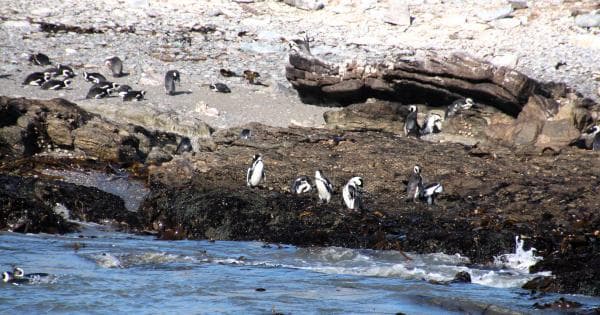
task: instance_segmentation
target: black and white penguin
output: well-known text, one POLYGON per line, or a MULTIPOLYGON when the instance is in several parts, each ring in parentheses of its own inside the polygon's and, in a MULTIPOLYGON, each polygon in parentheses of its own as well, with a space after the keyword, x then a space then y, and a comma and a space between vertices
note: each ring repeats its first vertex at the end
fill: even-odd
POLYGON ((591 148, 595 151, 600 151, 600 126, 596 125, 591 128, 594 135, 591 148))
MULTIPOLYGON (((575 146, 582 149, 586 149, 599 150, 594 148, 594 144, 599 137, 600 139, 600 125, 595 125, 583 131, 577 139, 570 143, 570 145, 575 146)), ((598 147, 598 145, 595 146, 598 147)))
POLYGON ((56 80, 52 79, 45 82, 41 85, 41 88, 45 90, 56 90, 65 89, 71 86, 72 80, 70 79, 60 80, 56 80))
POLYGON ((131 101, 136 100, 134 101, 139 101, 143 100, 146 92, 143 90, 139 91, 131 90, 129 91, 119 92, 120 97, 121 95, 122 101, 131 101))
POLYGON ((407 185, 407 190, 406 188, 408 198, 413 200, 413 202, 417 202, 417 201, 421 195, 423 188, 421 173, 421 167, 417 165, 413 166, 413 171, 410 176, 407 185))
POLYGON ((247 140, 249 140, 251 137, 251 130, 249 129, 242 129, 240 133, 240 139, 247 140))
POLYGON ((328 203, 330 202, 333 191, 333 186, 327 177, 324 176, 321 170, 317 170, 315 173, 315 185, 317 189, 318 194, 319 202, 328 203))
POLYGON ((29 281, 29 279, 23 278, 16 278, 12 272, 7 271, 2 273, 2 281, 5 283, 17 284, 28 283, 29 281))
POLYGON ((192 152, 193 150, 192 144, 190 139, 187 137, 183 137, 180 141, 176 149, 176 154, 181 154, 185 152, 192 152))
POLYGON ((440 115, 436 114, 428 114, 422 127, 420 131, 421 136, 434 133, 438 133, 441 132, 442 126, 442 119, 440 115))
POLYGON ((115 91, 121 86, 117 83, 108 81, 100 81, 102 82, 92 84, 92 87, 95 87, 104 89, 109 90, 115 91))
POLYGON ((215 83, 210 85, 210 89, 213 91, 223 93, 230 93, 231 91, 228 86, 222 83, 215 83))
POLYGON ((264 164, 262 158, 260 154, 255 154, 253 157, 253 161, 251 167, 247 171, 247 176, 246 180, 247 186, 251 187, 255 187, 259 185, 261 181, 265 180, 265 175, 264 164))
POLYGON ((445 119, 456 115, 462 111, 467 110, 473 107, 474 103, 473 99, 469 98, 465 98, 467 99, 460 99, 455 101, 446 108, 445 115, 445 119))
POLYGON ((224 77, 237 77, 240 76, 233 71, 227 69, 221 68, 220 70, 220 74, 224 77))
POLYGON ((35 65, 45 66, 48 65, 52 65, 48 56, 42 53, 37 53, 35 54, 30 54, 29 59, 30 62, 35 65))
POLYGON ((430 183, 432 184, 425 185, 422 190, 420 198, 425 201, 430 205, 434 204, 435 201, 435 197, 439 194, 443 192, 443 187, 441 183, 430 183))
POLYGON ((169 95, 174 95, 175 93, 175 85, 176 81, 179 85, 180 83, 180 75, 179 71, 175 70, 170 70, 166 72, 164 84, 166 93, 169 95))
POLYGON ((411 105, 410 107, 409 105, 409 113, 406 118, 404 125, 404 130, 405 136, 413 136, 418 137, 419 135, 420 127, 417 120, 418 114, 418 110, 416 106, 415 105, 411 105))
POLYGON ((304 193, 310 192, 312 190, 312 186, 310 180, 307 176, 300 176, 293 181, 291 185, 291 190, 293 193, 298 195, 304 193))
POLYGON ((29 85, 40 86, 45 82, 51 79, 51 74, 47 72, 33 72, 26 77, 22 84, 23 85, 29 85))
POLYGON ((83 75, 85 81, 98 84, 99 83, 107 81, 107 80, 102 74, 98 73, 89 73, 85 71, 84 70, 83 75))
POLYGON ((25 274, 23 269, 19 267, 14 267, 13 272, 13 276, 17 279, 25 279, 30 281, 51 276, 47 273, 35 273, 25 274))
POLYGON ((119 85, 115 90, 114 88, 114 92, 119 93, 124 92, 128 92, 132 90, 133 90, 131 86, 127 85, 119 85))
POLYGON ((60 64, 57 64, 57 66, 53 68, 49 68, 44 71, 50 73, 52 77, 55 77, 62 76, 65 78, 71 78, 75 77, 75 74, 72 68, 68 66, 60 64))
POLYGON ((119 77, 123 76, 123 65, 122 61, 119 57, 115 56, 105 60, 105 64, 107 67, 111 72, 113 76, 114 77, 119 77))
POLYGON ((362 207, 362 195, 363 181, 361 177, 352 177, 343 188, 342 194, 344 202, 349 210, 360 210, 362 207))
POLYGON ((93 85, 88 91, 87 96, 86 94, 86 99, 99 99, 104 98, 110 96, 113 90, 112 88, 104 88, 100 86, 96 85, 93 85))

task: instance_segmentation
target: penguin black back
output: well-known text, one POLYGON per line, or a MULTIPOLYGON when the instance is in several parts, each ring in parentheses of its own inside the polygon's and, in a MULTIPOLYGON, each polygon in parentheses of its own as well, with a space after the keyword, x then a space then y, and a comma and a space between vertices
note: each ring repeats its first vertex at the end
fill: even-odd
POLYGON ((123 65, 122 61, 119 57, 115 56, 105 60, 105 64, 111 72, 114 78, 115 77, 119 77, 123 76, 123 65))
POLYGON ((168 95, 174 95, 175 93, 175 82, 180 83, 180 75, 179 71, 175 70, 168 70, 165 75, 165 79, 164 83, 165 89, 168 95))
POLYGON ((418 137, 419 135, 420 127, 419 127, 417 119, 418 115, 418 110, 416 106, 415 105, 411 105, 410 107, 409 105, 409 113, 406 118, 404 126, 404 130, 405 136, 413 136, 418 137))

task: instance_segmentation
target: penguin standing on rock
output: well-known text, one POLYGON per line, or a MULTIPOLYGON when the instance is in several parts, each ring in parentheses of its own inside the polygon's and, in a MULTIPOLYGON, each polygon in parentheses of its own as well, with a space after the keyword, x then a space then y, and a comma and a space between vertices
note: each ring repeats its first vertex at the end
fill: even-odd
POLYGON ((462 111, 467 110, 473 107, 474 103, 473 99, 469 98, 465 98, 467 99, 460 99, 455 101, 446 108, 445 114, 445 118, 451 117, 456 115, 462 111))
POLYGON ((362 195, 363 181, 361 177, 352 177, 348 182, 343 188, 342 194, 344 202, 349 210, 360 210, 362 207, 362 195))
POLYGON ((300 194, 309 192, 312 190, 312 186, 310 182, 310 179, 306 176, 300 176, 293 181, 291 187, 291 191, 295 194, 299 195, 300 194))
POLYGON ((119 77, 123 76, 123 65, 122 61, 119 57, 115 56, 105 60, 105 64, 111 72, 114 78, 115 77, 119 77))
POLYGON ((409 105, 409 113, 406 118, 404 125, 404 130, 405 136, 413 136, 417 137, 419 136, 420 128, 417 120, 418 114, 418 110, 416 106, 415 105, 411 105, 410 107, 409 105))
POLYGON ((319 201, 321 203, 329 203, 331 199, 333 192, 333 186, 327 177, 323 175, 321 170, 317 170, 315 173, 315 185, 317 189, 319 201))
POLYGON ((253 161, 251 167, 247 171, 247 176, 246 180, 247 186, 251 187, 251 188, 255 187, 259 185, 261 181, 265 180, 265 175, 264 164, 262 158, 260 154, 255 154, 253 157, 253 161))
POLYGON ((175 93, 175 85, 176 81, 179 85, 180 83, 180 75, 179 71, 175 70, 170 70, 166 72, 164 84, 166 93, 169 95, 174 95, 175 93))
POLYGON ((421 195, 423 188, 421 173, 421 168, 418 164, 413 167, 413 171, 410 176, 407 185, 407 197, 414 202, 418 202, 417 201, 421 195))
POLYGON ((440 115, 436 114, 429 114, 426 118, 423 126, 420 131, 421 136, 434 133, 438 133, 441 132, 442 126, 442 119, 440 115))

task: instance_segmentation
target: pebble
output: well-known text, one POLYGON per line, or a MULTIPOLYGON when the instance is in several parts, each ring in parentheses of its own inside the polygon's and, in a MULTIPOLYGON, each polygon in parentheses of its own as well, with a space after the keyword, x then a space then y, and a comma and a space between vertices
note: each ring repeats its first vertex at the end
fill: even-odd
POLYGON ((588 28, 595 27, 599 27, 600 25, 600 13, 588 13, 590 14, 585 14, 576 16, 575 19, 575 24, 580 27, 588 28))
POLYGON ((487 9, 479 10, 476 14, 479 18, 487 22, 507 17, 513 12, 513 8, 509 5, 510 6, 505 6, 492 9, 487 9))

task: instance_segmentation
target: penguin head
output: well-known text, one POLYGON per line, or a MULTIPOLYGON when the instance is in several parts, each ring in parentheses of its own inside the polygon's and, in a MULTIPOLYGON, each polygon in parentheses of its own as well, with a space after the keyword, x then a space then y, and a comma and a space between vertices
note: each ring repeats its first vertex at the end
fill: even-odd
POLYGON ((315 173, 315 178, 320 178, 324 177, 322 176, 322 172, 319 168, 319 170, 316 170, 315 173))
POLYGON ((112 85, 112 89, 118 89, 120 85, 121 84, 115 83, 113 81, 112 85))
POLYGON ((44 72, 44 81, 47 81, 51 79, 52 75, 50 72, 44 72))
POLYGON ((24 276, 25 274, 23 269, 19 267, 14 267, 13 270, 13 274, 15 278, 20 278, 24 276))
POLYGON ((409 111, 410 113, 415 112, 417 111, 417 107, 414 105, 410 105, 409 107, 409 111))
POLYGON ((255 154, 253 157, 253 161, 263 160, 262 159, 262 158, 260 154, 255 154))
POLYGON ((63 81, 63 82, 65 86, 65 87, 69 87, 72 83, 72 80, 71 79, 67 79, 63 81))
POLYGON ((13 276, 11 272, 3 272, 2 275, 2 281, 4 282, 8 282, 12 280, 13 280, 13 276))
POLYGON ((145 96, 146 92, 145 90, 142 90, 138 93, 142 96, 145 96))
POLYGON ((471 108, 474 104, 474 102, 472 98, 466 98, 465 101, 465 108, 471 108))
POLYGON ((180 82, 180 75, 178 71, 176 70, 174 71, 173 72, 173 80, 175 81, 180 82))
POLYGON ((357 186, 357 187, 361 187, 362 189, 363 185, 363 179, 360 177, 354 177, 350 179, 350 182, 357 186))
POLYGON ((415 165, 413 169, 413 173, 419 175, 421 172, 421 167, 419 165, 415 165))
POLYGON ((88 73, 85 71, 83 71, 83 76, 84 80, 86 80, 87 82, 88 78, 88 73))
POLYGON ((600 132, 600 127, 599 125, 595 125, 586 130, 586 134, 587 133, 591 135, 595 135, 600 132))

